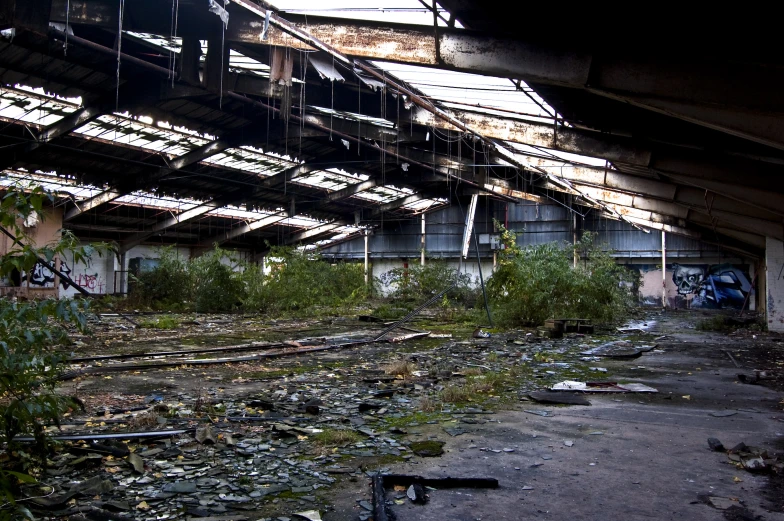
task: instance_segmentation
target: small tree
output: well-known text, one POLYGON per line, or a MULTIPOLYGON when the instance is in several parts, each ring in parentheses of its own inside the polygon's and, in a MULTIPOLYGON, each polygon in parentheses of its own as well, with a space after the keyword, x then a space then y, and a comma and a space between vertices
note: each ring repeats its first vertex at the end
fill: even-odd
POLYGON ((521 248, 516 244, 516 235, 496 222, 496 226, 501 230, 501 240, 505 247, 501 256, 498 269, 486 284, 498 321, 506 325, 537 325, 557 316, 574 316, 607 322, 618 318, 633 306, 635 300, 628 289, 639 275, 616 263, 609 252, 604 251, 595 244, 593 235, 587 232, 583 234, 580 243, 574 246, 565 244, 551 243, 521 248), (572 265, 575 248, 585 259, 575 269, 572 265))
MULTIPOLYGON (((87 301, 65 300, 18 301, 0 297, 0 444, 6 447, 9 457, 0 464, 0 493, 8 500, 0 509, 0 520, 30 514, 18 504, 19 483, 36 481, 29 474, 35 474, 38 468, 45 465, 47 450, 46 424, 58 424, 61 413, 75 406, 73 398, 60 395, 55 390, 62 367, 62 359, 52 348, 66 341, 68 328, 86 331, 87 301), (32 452, 14 443, 14 437, 22 433, 31 434, 35 441, 32 452)), ((29 273, 36 263, 43 261, 51 266, 56 256, 69 252, 73 254, 74 262, 85 262, 96 250, 91 247, 78 247, 76 238, 65 230, 57 242, 44 246, 35 246, 21 224, 34 214, 43 217, 43 205, 53 197, 39 188, 21 190, 16 188, 7 189, 0 205, 0 225, 3 233, 13 240, 13 246, 0 257, 0 277, 7 277, 14 272, 29 273)))

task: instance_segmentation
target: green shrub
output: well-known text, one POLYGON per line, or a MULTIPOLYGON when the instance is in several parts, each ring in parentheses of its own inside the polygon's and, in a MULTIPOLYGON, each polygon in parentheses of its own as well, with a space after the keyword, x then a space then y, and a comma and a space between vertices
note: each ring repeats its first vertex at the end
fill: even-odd
POLYGON ((175 329, 179 327, 180 323, 178 319, 174 317, 170 316, 164 316, 152 319, 143 320, 139 322, 139 326, 143 328, 162 329, 175 329))
POLYGON ((186 308, 192 297, 193 281, 193 274, 189 267, 189 263, 182 259, 173 247, 167 246, 159 249, 158 265, 151 270, 131 276, 129 300, 136 305, 147 306, 157 309, 177 310, 186 308))
POLYGON ((444 260, 430 260, 423 266, 418 264, 407 267, 394 268, 381 276, 381 283, 394 288, 389 297, 396 301, 419 303, 442 291, 456 282, 456 286, 445 295, 446 299, 441 301, 441 307, 447 307, 455 305, 473 306, 477 300, 478 290, 472 286, 472 279, 470 275, 465 273, 461 274, 456 269, 449 267, 444 260))
POLYGON ((356 263, 343 263, 331 264, 323 260, 319 254, 290 248, 273 248, 268 257, 269 274, 262 275, 260 267, 249 267, 246 271, 245 277, 247 292, 243 304, 246 309, 267 312, 281 312, 300 311, 321 306, 337 308, 353 305, 366 298, 370 292, 364 281, 364 267, 356 263))
MULTIPOLYGON (((16 503, 23 495, 20 483, 35 483, 32 475, 46 463, 48 441, 44 428, 49 423, 59 424, 61 414, 76 404, 74 399, 57 393, 56 388, 62 369, 62 359, 52 348, 66 343, 68 327, 86 333, 87 300, 69 300, 13 301, 7 298, 0 298, 0 446, 4 446, 4 457, 0 465, 0 493, 3 503, 0 507, 0 520, 28 517, 32 517, 27 509, 16 503), (31 434, 36 442, 32 446, 15 444, 14 437, 19 434, 31 434)), ((62 255, 67 251, 73 254, 74 262, 85 262, 96 250, 92 247, 79 247, 73 235, 64 232, 59 240, 44 247, 35 247, 20 223, 34 213, 42 214, 44 200, 54 200, 40 188, 27 188, 23 190, 13 187, 7 190, 0 205, 0 224, 5 232, 18 240, 9 243, 8 251, 0 257, 0 277, 6 277, 15 272, 29 272, 40 259, 51 263, 56 255, 62 255)))
POLYGON ((225 250, 215 249, 189 262, 188 267, 191 274, 193 303, 197 312, 227 312, 232 311, 240 307, 245 296, 245 283, 243 279, 243 273, 235 260, 231 258, 225 250), (233 264, 224 264, 224 260, 233 264))
POLYGON ((561 316, 573 316, 607 322, 618 318, 634 305, 634 297, 628 289, 639 276, 635 273, 617 264, 608 252, 602 251, 593 243, 593 236, 586 231, 577 247, 584 259, 576 268, 572 267, 574 250, 571 245, 552 243, 521 248, 516 243, 516 235, 496 223, 501 230, 502 241, 506 248, 501 256, 498 268, 487 284, 488 295, 499 323, 509 326, 542 324, 546 319, 561 316))

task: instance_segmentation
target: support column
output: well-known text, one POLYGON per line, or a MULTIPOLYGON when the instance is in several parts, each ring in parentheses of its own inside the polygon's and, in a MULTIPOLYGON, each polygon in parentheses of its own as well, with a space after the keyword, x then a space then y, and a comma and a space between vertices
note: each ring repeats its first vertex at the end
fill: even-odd
POLYGON ((126 269, 127 271, 127 252, 122 252, 119 257, 120 273, 120 277, 119 290, 121 294, 127 294, 127 283, 128 279, 126 269))
POLYGON ((370 231, 366 230, 364 236, 364 269, 365 285, 368 286, 370 281, 369 264, 369 232, 370 231))
POLYGON ((426 218, 424 212, 421 217, 421 266, 425 266, 426 261, 425 260, 426 231, 426 218))
POLYGON ((767 300, 767 323, 769 331, 784 332, 784 242, 768 237, 766 239, 766 269, 765 274, 767 290, 766 298, 767 300))
POLYGON ((577 225, 577 214, 573 212, 573 224, 572 222, 573 228, 573 268, 576 268, 578 264, 579 258, 577 247, 578 240, 577 225))
POLYGON ((667 299, 666 276, 666 232, 662 230, 661 240, 662 248, 662 307, 667 309, 667 299))

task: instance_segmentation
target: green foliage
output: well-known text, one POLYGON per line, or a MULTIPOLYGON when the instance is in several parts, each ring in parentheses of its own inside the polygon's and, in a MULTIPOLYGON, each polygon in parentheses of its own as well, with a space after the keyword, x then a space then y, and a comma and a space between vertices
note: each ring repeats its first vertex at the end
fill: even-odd
MULTIPOLYGON (((0 468, 0 495, 4 495, 8 501, 0 509, 0 519, 27 517, 30 512, 14 503, 20 492, 20 484, 34 482, 27 468, 37 463, 44 466, 47 452, 47 440, 44 429, 47 423, 57 424, 62 413, 75 405, 73 399, 56 393, 55 389, 61 369, 61 359, 51 348, 66 341, 68 328, 86 331, 87 301, 68 300, 16 301, 0 297, 0 444, 5 445, 10 456, 0 468), (36 455, 37 461, 13 442, 17 434, 31 434, 35 440, 31 454, 36 455)), ((91 247, 77 247, 75 237, 65 232, 59 241, 40 247, 34 246, 21 223, 35 212, 41 215, 45 202, 52 198, 39 188, 22 190, 11 187, 4 195, 0 204, 0 225, 19 240, 0 258, 0 276, 5 277, 15 272, 29 272, 40 258, 52 263, 56 256, 72 253, 75 262, 85 262, 96 250, 91 247)))
POLYGON ((576 247, 582 258, 576 269, 572 265, 575 251, 572 246, 553 243, 521 248, 516 244, 516 236, 496 222, 496 226, 501 230, 501 239, 506 248, 501 256, 498 268, 487 284, 488 294, 494 309, 494 315, 499 323, 509 326, 542 324, 546 319, 558 316, 573 316, 605 322, 617 319, 634 305, 634 298, 629 289, 639 279, 637 274, 617 264, 609 253, 598 248, 593 242, 593 236, 586 232, 576 247))
POLYGON ((477 289, 471 286, 472 279, 470 275, 465 273, 461 274, 456 269, 449 267, 444 260, 430 260, 423 266, 419 264, 411 265, 407 268, 402 267, 393 269, 381 276, 381 283, 394 289, 390 296, 393 300, 405 302, 420 303, 445 289, 456 282, 457 286, 447 293, 440 303, 442 308, 447 308, 454 305, 473 306, 478 296, 477 289))
POLYGON ((172 248, 162 248, 158 267, 135 277, 130 302, 155 309, 180 310, 193 310, 199 312, 229 312, 238 310, 276 313, 308 310, 317 307, 339 308, 355 304, 368 296, 369 292, 364 283, 363 267, 359 264, 347 263, 329 264, 317 254, 290 248, 273 248, 269 256, 269 273, 265 274, 261 265, 237 261, 226 251, 218 248, 190 261, 180 260, 172 248))
POLYGON ((235 269, 236 261, 230 257, 226 251, 216 248, 210 252, 191 261, 189 265, 193 286, 192 291, 194 307, 197 312, 227 312, 232 311, 239 307, 245 294, 245 286, 242 272, 235 269), (227 259, 232 265, 227 264, 222 261, 227 259))
POLYGON ((180 322, 175 317, 169 316, 161 316, 163 317, 152 318, 154 319, 143 320, 139 322, 139 326, 143 328, 162 329, 175 329, 180 326, 180 322))
POLYGON ((369 291, 364 282, 364 269, 362 265, 354 263, 341 263, 331 264, 323 260, 319 254, 290 248, 273 248, 268 257, 269 274, 262 276, 260 268, 250 268, 245 278, 248 290, 246 299, 243 303, 246 309, 267 312, 281 312, 300 311, 322 306, 333 308, 346 307, 357 303, 369 296, 369 291))
POLYGON ((130 276, 130 300, 133 304, 158 309, 176 310, 185 309, 192 296, 193 280, 193 273, 189 268, 188 263, 179 256, 174 248, 169 246, 161 248, 159 252, 158 264, 154 269, 130 276))

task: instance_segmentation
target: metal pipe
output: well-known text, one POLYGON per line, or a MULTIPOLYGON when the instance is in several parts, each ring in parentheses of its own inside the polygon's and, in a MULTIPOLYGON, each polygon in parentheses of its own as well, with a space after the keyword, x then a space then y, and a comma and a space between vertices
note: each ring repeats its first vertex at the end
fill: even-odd
POLYGON ((426 262, 425 259, 426 235, 426 217, 424 212, 421 217, 421 266, 424 267, 426 262))
POLYGON ((661 247, 662 257, 662 307, 667 309, 667 300, 666 277, 666 232, 662 229, 661 235, 662 249, 661 247))
POLYGON ((369 284, 369 231, 365 229, 364 238, 364 275, 365 285, 368 286, 369 284))

